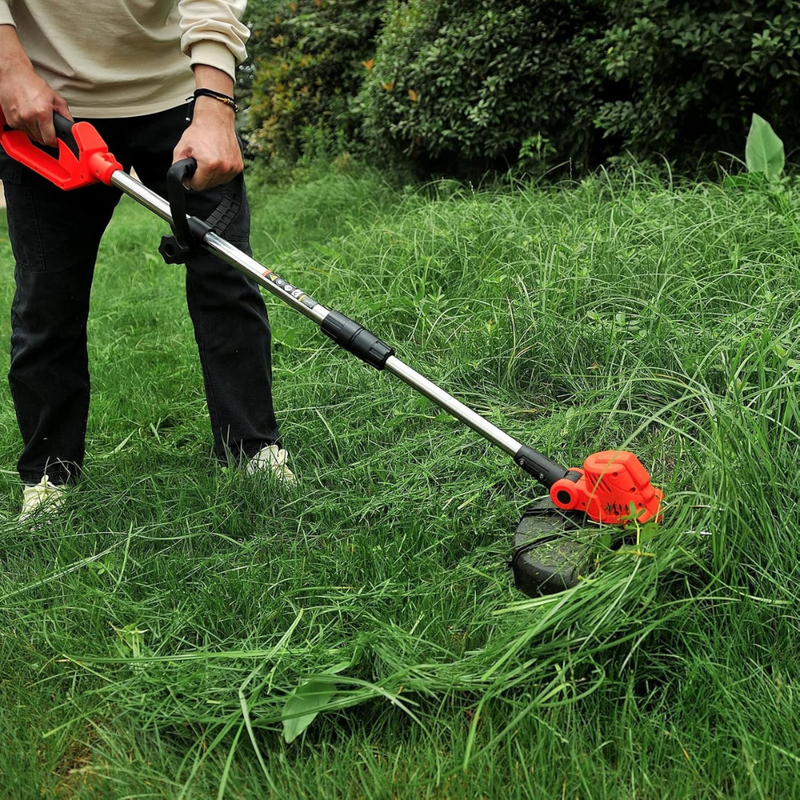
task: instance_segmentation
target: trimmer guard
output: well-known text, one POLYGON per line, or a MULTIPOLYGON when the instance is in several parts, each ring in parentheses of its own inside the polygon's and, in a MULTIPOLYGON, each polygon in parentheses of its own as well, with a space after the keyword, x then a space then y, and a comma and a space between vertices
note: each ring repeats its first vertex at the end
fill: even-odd
POLYGON ((559 592, 577 585, 580 578, 590 573, 592 561, 592 550, 584 532, 589 524, 584 512, 563 511, 555 507, 549 498, 542 498, 526 511, 514 533, 514 550, 511 564, 516 587, 529 596, 534 597, 559 592))

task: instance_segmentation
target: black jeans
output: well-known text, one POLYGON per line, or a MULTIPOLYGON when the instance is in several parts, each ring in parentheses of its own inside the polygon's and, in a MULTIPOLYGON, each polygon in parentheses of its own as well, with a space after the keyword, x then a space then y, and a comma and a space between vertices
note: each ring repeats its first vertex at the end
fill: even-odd
MULTIPOLYGON (((36 483, 46 474, 54 484, 76 480, 83 465, 90 390, 86 335, 90 293, 98 245, 121 195, 117 189, 99 184, 66 193, 0 151, 0 179, 4 180, 10 237, 15 259, 16 293, 11 311, 12 320, 10 385, 24 446, 17 468, 24 483, 36 483)), ((271 394, 271 336, 266 310, 259 289, 253 281, 206 252, 186 264, 186 295, 200 356, 216 456, 226 464, 254 454, 265 444, 280 443, 271 394)), ((91 120, 124 168, 134 167, 143 183, 165 197, 165 179, 174 148, 187 125, 184 107, 136 118, 91 120)), ((222 235, 249 255, 250 212, 245 194, 240 211, 222 235)), ((187 195, 187 213, 206 219, 231 187, 187 195)))

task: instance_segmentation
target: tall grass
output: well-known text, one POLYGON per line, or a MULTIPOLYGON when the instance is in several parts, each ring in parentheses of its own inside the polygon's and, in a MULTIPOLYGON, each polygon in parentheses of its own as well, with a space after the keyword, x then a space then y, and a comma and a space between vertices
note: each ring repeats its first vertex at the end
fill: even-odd
MULTIPOLYGON (((182 298, 182 275, 153 256, 163 225, 125 200, 101 249, 90 328, 93 392, 86 474, 60 519, 36 529, 14 522, 19 493, 13 466, 19 444, 8 392, 0 408, 1 500, 0 783, 8 796, 153 797, 793 797, 800 757, 797 692, 797 400, 800 273, 795 220, 764 193, 734 193, 711 185, 666 189, 635 173, 624 180, 598 176, 566 191, 524 187, 477 194, 449 184, 398 194, 373 177, 333 177, 253 198, 256 256, 326 304, 361 321, 396 347, 398 356, 526 443, 571 466, 599 448, 634 448, 668 496, 666 515, 656 537, 611 551, 598 538, 595 570, 565 594, 531 601, 514 591, 507 566, 515 523, 539 490, 502 455, 398 382, 331 348, 312 324, 268 300, 275 339, 275 394, 287 447, 303 484, 292 492, 214 465, 193 338, 182 298), (295 743, 282 741, 282 712, 291 690, 310 678, 337 687, 332 702, 295 743)), ((12 295, 10 247, 2 242, 3 299, 12 295)))

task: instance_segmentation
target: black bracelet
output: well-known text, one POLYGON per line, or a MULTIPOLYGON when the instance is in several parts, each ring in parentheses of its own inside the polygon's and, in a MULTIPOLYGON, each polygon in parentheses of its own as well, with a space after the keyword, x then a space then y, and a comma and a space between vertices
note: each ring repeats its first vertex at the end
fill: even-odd
POLYGON ((192 98, 187 98, 188 101, 193 104, 198 97, 210 97, 221 102, 234 110, 234 113, 238 113, 239 108, 234 99, 234 98, 211 89, 203 88, 199 88, 194 91, 192 98))

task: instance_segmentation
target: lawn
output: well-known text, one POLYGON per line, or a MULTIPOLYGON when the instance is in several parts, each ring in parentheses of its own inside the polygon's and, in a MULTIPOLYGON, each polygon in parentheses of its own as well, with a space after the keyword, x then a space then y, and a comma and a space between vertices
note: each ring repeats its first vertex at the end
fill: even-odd
MULTIPOLYGON (((21 493, 14 467, 20 443, 6 383, 0 406, 0 795, 9 797, 578 798, 793 797, 800 791, 799 625, 798 380, 800 373, 800 239, 796 196, 714 186, 670 187, 635 173, 557 189, 515 186, 476 193, 450 183, 399 193, 371 174, 329 175, 287 189, 253 189, 255 256, 329 307, 354 317, 396 347, 398 356, 515 437, 569 466, 604 448, 635 450, 668 499, 657 535, 615 550, 599 532, 594 571, 569 593, 532 600, 515 591, 508 568, 514 527, 540 488, 499 451, 399 382, 335 348, 310 322, 268 297, 274 336, 276 406, 300 488, 290 490, 215 465, 193 333, 185 309, 181 268, 164 266, 156 251, 164 223, 124 200, 101 249, 89 328, 93 392, 85 475, 60 518, 37 528, 15 522, 21 493), (310 681, 327 705, 291 744, 283 738, 287 698, 310 681)), ((8 341, 13 261, 0 211, 2 337, 8 341)))

